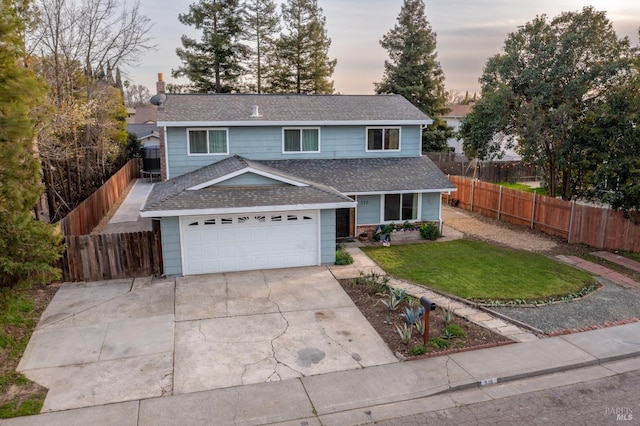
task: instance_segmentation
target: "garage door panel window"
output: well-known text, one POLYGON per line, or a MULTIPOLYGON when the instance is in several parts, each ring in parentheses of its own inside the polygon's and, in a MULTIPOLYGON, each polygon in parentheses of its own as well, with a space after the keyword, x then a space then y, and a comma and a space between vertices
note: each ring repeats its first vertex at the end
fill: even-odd
POLYGON ((227 129, 190 129, 187 131, 188 139, 189 155, 224 155, 228 154, 228 133, 227 129))
POLYGON ((416 220, 418 216, 418 194, 409 193, 407 194, 386 194, 384 197, 384 222, 403 220, 401 221, 409 220, 416 220))

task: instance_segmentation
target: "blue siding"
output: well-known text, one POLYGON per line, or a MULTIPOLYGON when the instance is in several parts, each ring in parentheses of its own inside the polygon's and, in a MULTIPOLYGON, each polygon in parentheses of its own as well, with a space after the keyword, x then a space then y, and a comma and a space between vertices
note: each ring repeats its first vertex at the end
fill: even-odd
POLYGON ((441 193, 422 193, 422 202, 421 221, 439 221, 441 217, 440 218, 441 200, 441 193))
POLYGON ((331 209, 329 210, 321 210, 320 215, 320 236, 321 264, 335 264, 336 238, 336 218, 335 209, 331 209))
POLYGON ((283 183, 279 181, 253 173, 247 172, 237 176, 218 183, 217 186, 247 186, 270 185, 282 185, 283 183))
POLYGON ((178 275, 182 275, 182 262, 181 255, 180 232, 179 221, 178 217, 166 217, 161 219, 162 245, 163 253, 164 275, 169 276, 178 275))
POLYGON ((381 195, 358 195, 356 198, 358 202, 356 209, 356 225, 360 226, 363 225, 376 225, 381 223, 380 213, 381 205, 381 195))
MULTIPOLYGON (((401 151, 377 152, 366 152, 366 126, 328 126, 320 127, 320 153, 291 153, 283 154, 282 149, 282 127, 235 127, 229 128, 229 155, 240 155, 250 159, 261 160, 286 159, 322 159, 345 158, 394 157, 406 157, 419 156, 421 152, 421 129, 418 125, 401 127, 401 151)), ((228 157, 227 155, 212 155, 192 156, 188 155, 186 128, 167 128, 167 150, 169 158, 169 174, 171 178, 197 169, 228 157)))

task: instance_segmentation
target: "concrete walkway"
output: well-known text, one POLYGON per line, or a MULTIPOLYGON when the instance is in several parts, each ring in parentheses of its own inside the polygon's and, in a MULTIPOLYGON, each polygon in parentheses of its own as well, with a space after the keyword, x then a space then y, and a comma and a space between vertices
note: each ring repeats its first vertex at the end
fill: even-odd
POLYGON ((153 183, 149 182, 145 179, 138 179, 112 217, 101 232, 102 234, 148 231, 152 231, 152 218, 140 218, 140 209, 142 206, 153 186, 153 183))
POLYGON ((611 262, 616 263, 629 269, 640 273, 640 263, 632 259, 609 252, 605 251, 599 251, 591 253, 591 254, 602 258, 611 262))
POLYGON ((640 283, 618 272, 612 270, 596 263, 590 262, 576 256, 557 255, 556 259, 580 269, 582 269, 595 275, 601 276, 615 283, 625 287, 640 289, 640 283))

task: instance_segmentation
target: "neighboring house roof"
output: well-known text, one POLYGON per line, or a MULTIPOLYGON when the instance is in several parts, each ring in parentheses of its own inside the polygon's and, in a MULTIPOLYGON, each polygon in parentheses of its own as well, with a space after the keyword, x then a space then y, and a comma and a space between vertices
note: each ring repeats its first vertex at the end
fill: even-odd
POLYGON ((412 104, 400 95, 307 95, 291 94, 287 95, 253 94, 167 94, 163 108, 158 109, 158 124, 162 126, 192 126, 213 123, 217 125, 242 125, 246 126, 319 124, 323 123, 361 125, 374 125, 378 123, 387 125, 400 124, 430 124, 432 120, 412 104))
POLYGON ((272 160, 260 162, 274 169, 288 172, 292 175, 303 176, 313 181, 318 182, 336 189, 345 194, 358 194, 392 192, 435 192, 452 190, 456 188, 427 156, 420 157, 336 159, 302 160, 272 160))
POLYGON ((449 110, 449 112, 444 114, 442 118, 460 118, 464 117, 472 111, 473 105, 471 104, 466 105, 456 104, 447 104, 446 106, 449 110))
POLYGON ((155 124, 128 124, 127 129, 128 132, 133 133, 137 135, 138 139, 142 140, 151 136, 159 136, 159 127, 155 124))
POLYGON ((155 124, 157 117, 157 106, 148 104, 146 105, 142 105, 135 108, 134 121, 136 123, 151 123, 155 124))
POLYGON ((253 211, 354 207, 355 202, 335 189, 300 178, 239 156, 234 156, 197 170, 160 183, 155 184, 142 209, 142 217, 159 216, 176 216, 188 214, 208 214, 253 211), (215 184, 227 177, 236 176, 244 172, 251 172, 272 178, 277 182, 273 185, 243 186, 216 186, 215 184))

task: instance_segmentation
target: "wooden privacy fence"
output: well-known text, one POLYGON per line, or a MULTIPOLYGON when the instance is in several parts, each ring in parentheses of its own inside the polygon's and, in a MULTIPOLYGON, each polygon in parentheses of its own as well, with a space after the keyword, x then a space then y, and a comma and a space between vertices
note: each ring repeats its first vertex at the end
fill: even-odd
POLYGON ((539 230, 548 234, 565 239, 570 243, 582 243, 593 247, 614 250, 623 250, 640 252, 640 220, 632 220, 625 217, 623 212, 604 208, 581 205, 568 201, 507 188, 459 176, 449 176, 450 180, 455 184, 458 190, 448 195, 443 193, 443 202, 485 215, 506 222, 539 230))
POLYGON ((142 232, 89 235, 110 210, 132 180, 140 177, 141 159, 132 159, 96 191, 59 222, 61 230, 65 237, 66 250, 59 264, 65 281, 90 281, 158 275, 162 273, 162 261, 161 238, 159 227, 154 224, 154 230, 142 232))
POLYGON ((160 275, 162 270, 162 259, 159 232, 146 231, 133 233, 69 236, 65 236, 66 250, 60 263, 65 281, 89 281, 160 275))
POLYGON ((59 222, 62 232, 65 236, 90 234, 93 229, 99 224, 102 219, 109 211, 132 180, 136 178, 140 177, 141 159, 132 159, 116 173, 107 180, 108 181, 81 203, 72 211, 59 222))
POLYGON ((484 181, 491 182, 534 180, 539 178, 536 166, 526 165, 519 161, 479 161, 476 170, 471 161, 461 154, 453 154, 441 152, 431 152, 426 154, 438 167, 443 173, 447 174, 460 176, 473 177, 475 172, 477 178, 484 181))

